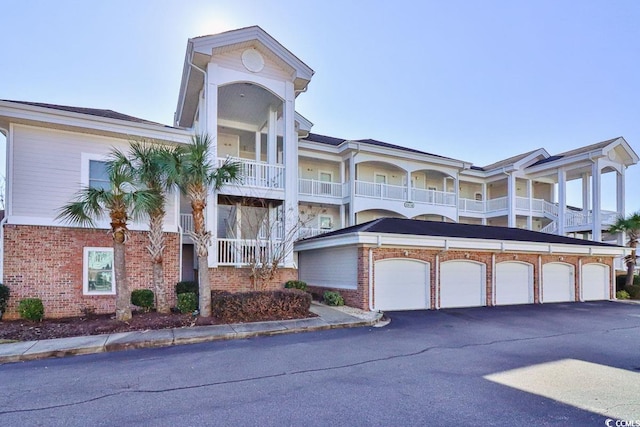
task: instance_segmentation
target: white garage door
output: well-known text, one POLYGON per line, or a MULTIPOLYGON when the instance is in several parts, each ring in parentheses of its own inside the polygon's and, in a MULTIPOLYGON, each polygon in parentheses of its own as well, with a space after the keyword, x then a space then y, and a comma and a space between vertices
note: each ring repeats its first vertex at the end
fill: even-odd
POLYGON ((463 307, 482 306, 486 305, 486 277, 484 264, 468 261, 448 261, 442 263, 440 267, 440 305, 442 308, 463 307))
POLYGON ((575 301, 574 294, 574 273, 573 266, 563 263, 549 263, 542 266, 542 301, 546 303, 553 302, 566 302, 575 301))
POLYGON ((388 259, 375 262, 374 279, 374 306, 376 310, 402 310, 425 309, 430 308, 430 268, 429 263, 408 259, 388 259))
POLYGON ((610 280, 610 273, 609 266, 602 264, 587 264, 582 266, 582 297, 584 301, 593 300, 605 300, 610 299, 609 290, 610 280))
POLYGON ((510 261, 496 264, 495 297, 495 305, 528 304, 534 302, 533 285, 533 265, 526 263, 510 261))

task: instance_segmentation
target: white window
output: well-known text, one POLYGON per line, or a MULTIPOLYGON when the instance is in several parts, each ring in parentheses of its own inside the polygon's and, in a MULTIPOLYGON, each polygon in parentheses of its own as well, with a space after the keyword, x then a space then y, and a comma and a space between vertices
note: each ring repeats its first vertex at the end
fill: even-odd
POLYGON ((91 188, 96 188, 100 189, 109 190, 110 186, 110 182, 108 173, 107 168, 107 164, 105 161, 93 160, 89 160, 89 177, 88 186, 91 188))
POLYGON ((319 218, 319 225, 321 230, 331 230, 333 225, 332 222, 332 216, 324 215, 320 215, 319 218))
POLYGON ((83 294, 88 295, 112 295, 116 293, 115 283, 114 264, 113 248, 103 247, 85 247, 83 257, 83 294))

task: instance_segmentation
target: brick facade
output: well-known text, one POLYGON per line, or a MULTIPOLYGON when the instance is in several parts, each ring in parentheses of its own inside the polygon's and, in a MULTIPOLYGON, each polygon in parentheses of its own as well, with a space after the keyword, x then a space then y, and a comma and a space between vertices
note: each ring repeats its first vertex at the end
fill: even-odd
MULTIPOLYGON (((574 294, 578 302, 580 297, 580 280, 581 274, 580 267, 590 263, 597 263, 606 265, 613 271, 613 258, 600 256, 582 256, 555 254, 542 254, 531 253, 467 251, 454 250, 444 251, 437 249, 372 247, 372 262, 386 259, 399 258, 419 260, 430 263, 430 281, 432 285, 430 291, 431 308, 436 309, 436 296, 441 293, 436 291, 436 287, 441 285, 436 281, 436 256, 438 266, 447 261, 460 260, 474 261, 484 264, 486 275, 486 306, 493 306, 493 259, 495 255, 495 263, 510 261, 516 261, 531 264, 533 269, 534 303, 540 303, 540 280, 541 274, 539 266, 554 262, 558 262, 573 265, 575 273, 574 294)), ((360 246, 358 250, 358 281, 356 290, 336 289, 314 286, 309 282, 311 292, 321 294, 326 290, 338 291, 344 298, 347 304, 366 310, 369 310, 369 248, 360 246)), ((614 297, 615 293, 614 284, 610 282, 610 298, 614 297)), ((375 268, 371 271, 375 275, 375 268)))
MULTIPOLYGON (((17 306, 21 299, 35 297, 43 300, 46 318, 80 316, 86 310, 102 313, 115 313, 115 295, 83 295, 83 247, 112 247, 112 238, 107 230, 99 230, 63 227, 4 225, 4 284, 10 287, 11 294, 7 311, 3 318, 13 319, 18 317, 17 306)), ((147 248, 148 242, 146 232, 130 232, 126 247, 127 275, 130 289, 153 289, 151 260, 147 248)), ((209 269, 211 288, 233 292, 253 290, 250 278, 250 268, 220 267, 209 269)), ((166 244, 164 256, 164 272, 167 300, 172 307, 176 304, 175 285, 180 279, 179 264, 180 241, 178 233, 166 233, 166 244)), ((267 289, 279 289, 287 280, 297 280, 297 269, 280 269, 273 281, 267 285, 267 289)))

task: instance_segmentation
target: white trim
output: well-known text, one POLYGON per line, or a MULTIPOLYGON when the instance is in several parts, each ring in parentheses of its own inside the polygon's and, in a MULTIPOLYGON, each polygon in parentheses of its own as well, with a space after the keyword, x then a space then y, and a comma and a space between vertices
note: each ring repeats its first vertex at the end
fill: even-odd
MULTIPOLYGON (((414 246, 426 248, 443 249, 448 245, 448 249, 460 249, 482 251, 501 251, 551 253, 600 255, 607 256, 622 256, 629 252, 629 248, 582 245, 560 244, 552 244, 541 242, 507 241, 484 239, 475 239, 414 235, 384 234, 383 246, 414 246)), ((339 235, 315 238, 309 241, 300 241, 295 244, 295 250, 300 251, 326 247, 330 247, 354 244, 363 244, 378 245, 379 233, 359 232, 339 235)))
POLYGON ((318 228, 322 230, 329 230, 333 228, 333 215, 327 214, 322 214, 318 215, 318 228), (322 219, 324 218, 328 218, 330 223, 329 228, 323 228, 322 225, 322 219))
MULTIPOLYGON (((83 227, 76 224, 70 224, 65 222, 61 222, 51 218, 42 217, 20 216, 9 216, 7 223, 12 225, 33 226, 42 226, 85 229, 89 230, 98 229, 111 230, 109 219, 94 221, 95 227, 83 227)), ((128 229, 131 231, 148 231, 148 225, 143 222, 136 222, 134 223, 127 224, 128 229)), ((175 224, 168 226, 165 224, 163 231, 177 233, 178 229, 177 224, 175 224)))
POLYGON ((83 247, 83 295, 89 296, 112 295, 116 295, 116 288, 114 263, 113 248, 111 247, 83 247), (109 252, 112 254, 112 263, 111 267, 112 271, 112 291, 104 292, 96 291, 90 292, 88 288, 88 255, 90 251, 94 251, 109 252))
POLYGON ((108 162, 108 155, 82 152, 81 155, 81 168, 80 183, 82 188, 85 188, 89 186, 90 165, 90 161, 108 162))
POLYGON ((331 171, 322 170, 318 170, 318 181, 323 182, 333 183, 333 172, 331 171), (330 176, 330 180, 328 181, 322 181, 321 176, 323 174, 327 174, 330 176))

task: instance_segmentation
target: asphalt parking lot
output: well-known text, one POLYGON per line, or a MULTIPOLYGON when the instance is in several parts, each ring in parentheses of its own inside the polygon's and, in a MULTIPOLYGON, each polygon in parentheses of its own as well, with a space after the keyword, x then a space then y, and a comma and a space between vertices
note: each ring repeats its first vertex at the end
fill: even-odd
POLYGON ((605 302, 595 302, 389 313, 392 321, 387 327, 335 330, 156 349, 140 350, 20 363, 0 366, 2 402, 0 414, 6 425, 109 425, 126 424, 165 425, 371 425, 389 426, 422 425, 558 425, 603 426, 607 419, 640 420, 640 305, 605 302))

